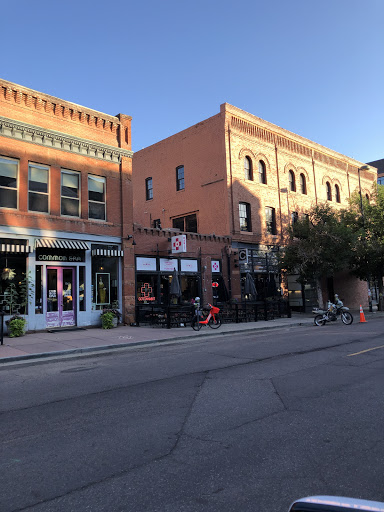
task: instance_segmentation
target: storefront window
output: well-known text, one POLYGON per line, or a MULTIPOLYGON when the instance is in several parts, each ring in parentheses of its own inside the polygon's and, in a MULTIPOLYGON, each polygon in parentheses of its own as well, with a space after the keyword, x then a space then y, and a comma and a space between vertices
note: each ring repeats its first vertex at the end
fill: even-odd
POLYGON ((118 257, 112 257, 94 256, 92 259, 92 309, 100 310, 108 306, 114 307, 118 307, 118 257))
POLYGON ((152 304, 156 302, 157 298, 157 277, 153 275, 149 274, 138 274, 137 278, 136 297, 139 304, 152 304))
POLYGON ((199 289, 199 282, 197 276, 180 276, 180 283, 182 294, 181 299, 181 303, 185 303, 190 304, 195 297, 200 296, 199 289))
POLYGON ((26 270, 26 256, 11 255, 7 256, 0 256, 0 271, 1 275, 0 288, 0 306, 6 314, 13 314, 18 313, 23 314, 27 314, 29 297, 28 296, 26 270))
POLYGON ((42 270, 42 266, 38 265, 35 268, 35 314, 42 314, 43 312, 43 293, 42 270))
POLYGON ((79 298, 79 311, 85 311, 86 309, 85 296, 85 267, 80 265, 79 270, 79 288, 78 292, 79 298))

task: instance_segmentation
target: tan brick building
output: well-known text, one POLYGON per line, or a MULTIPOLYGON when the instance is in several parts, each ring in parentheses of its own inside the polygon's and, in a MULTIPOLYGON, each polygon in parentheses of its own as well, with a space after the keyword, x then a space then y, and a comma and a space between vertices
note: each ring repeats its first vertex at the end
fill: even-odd
MULTIPOLYGON (((312 205, 328 202, 335 208, 346 206, 348 198, 359 187, 358 170, 364 164, 281 128, 235 107, 225 103, 218 114, 160 142, 135 153, 133 178, 134 194, 134 220, 142 227, 192 233, 231 238, 231 243, 222 250, 230 257, 229 274, 231 295, 239 299, 244 296, 243 284, 247 273, 251 273, 261 296, 268 295, 272 279, 280 293, 280 285, 276 261, 276 253, 282 243, 285 227, 297 217, 306 213, 312 205)), ((353 307, 367 302, 367 285, 344 274, 330 283, 324 283, 324 297, 334 289, 353 307)), ((290 299, 292 306, 302 307, 305 301, 310 305, 318 300, 313 291, 308 288, 306 297, 292 276, 289 283, 290 299)), ((376 177, 376 169, 360 172, 362 193, 369 196, 376 177)), ((136 253, 140 253, 140 247, 136 247, 136 253)))
POLYGON ((0 79, 0 263, 2 271, 0 304, 9 313, 26 308, 17 304, 9 304, 9 287, 13 282, 20 293, 20 283, 28 273, 35 283, 27 313, 29 329, 100 324, 100 310, 107 304, 115 303, 124 313, 126 321, 133 321, 134 261, 131 241, 127 239, 132 230, 132 184, 131 117, 123 115, 112 116, 0 79), (17 275, 11 280, 5 269, 13 269, 17 275))

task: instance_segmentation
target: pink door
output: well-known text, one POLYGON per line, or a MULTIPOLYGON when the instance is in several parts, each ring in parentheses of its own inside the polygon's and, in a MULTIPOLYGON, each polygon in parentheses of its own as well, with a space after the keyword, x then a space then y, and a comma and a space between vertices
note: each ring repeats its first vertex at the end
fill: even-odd
POLYGON ((46 307, 46 324, 47 328, 58 327, 66 327, 76 325, 75 316, 75 299, 74 295, 75 289, 74 283, 75 269, 70 267, 47 267, 46 307))

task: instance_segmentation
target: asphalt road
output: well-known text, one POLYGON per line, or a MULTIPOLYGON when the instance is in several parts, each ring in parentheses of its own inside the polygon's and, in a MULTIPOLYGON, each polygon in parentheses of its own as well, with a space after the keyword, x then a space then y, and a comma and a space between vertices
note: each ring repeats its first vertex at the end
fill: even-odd
POLYGON ((339 322, 323 327, 298 327, 238 336, 191 340, 185 343, 128 349, 108 354, 5 368, 0 370, 1 412, 0 510, 4 512, 30 510, 38 512, 101 511, 227 512, 231 511, 286 512, 292 499, 313 494, 332 494, 384 501, 383 471, 384 449, 384 350, 383 319, 373 319, 368 323, 345 326, 339 322))

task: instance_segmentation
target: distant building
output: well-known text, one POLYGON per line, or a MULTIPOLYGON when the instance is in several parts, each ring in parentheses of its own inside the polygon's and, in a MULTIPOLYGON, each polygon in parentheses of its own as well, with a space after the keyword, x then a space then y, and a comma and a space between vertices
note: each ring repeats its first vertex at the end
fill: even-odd
MULTIPOLYGON (((285 228, 316 204, 327 202, 336 208, 344 207, 352 193, 359 188, 358 170, 364 164, 281 128, 233 106, 224 103, 218 114, 136 153, 133 161, 134 213, 136 232, 150 231, 159 235, 153 237, 152 256, 167 258, 171 248, 167 232, 179 233, 199 242, 187 245, 187 253, 175 257, 196 259, 195 282, 202 283, 204 267, 210 268, 209 259, 219 262, 220 268, 225 270, 224 280, 232 298, 240 300, 246 297, 244 284, 248 272, 253 277, 259 297, 264 298, 283 291, 277 264, 277 254, 282 246, 285 228), (211 249, 204 245, 207 236, 225 239, 224 247, 210 256, 211 249)), ((323 283, 323 298, 327 299, 337 292, 352 307, 367 303, 367 284, 357 280, 345 273, 323 283)), ((288 281, 289 299, 292 306, 301 309, 312 306, 318 299, 315 287, 309 285, 304 288, 296 282, 296 276, 289 276, 288 281)), ((360 172, 362 193, 369 197, 376 174, 375 169, 360 172)), ((157 277, 161 272, 158 265, 155 271, 146 273, 147 279, 151 274, 157 290, 154 301, 158 301, 163 287, 157 277)), ((209 301, 212 291, 206 280, 198 291, 209 301)), ((135 249, 140 258, 148 253, 148 246, 138 244, 135 249)), ((141 271, 136 257, 137 282, 141 271)), ((164 283, 168 277, 164 272, 164 283)), ((181 260, 176 264, 181 268, 181 260)))
POLYGON ((132 161, 131 140, 131 117, 123 115, 112 116, 0 79, 0 273, 0 307, 9 314, 16 312, 27 313, 29 330, 75 326, 96 325, 100 323, 100 311, 111 304, 123 311, 126 321, 133 320, 134 277, 132 247, 126 236, 132 232, 132 201, 131 178, 132 161), (34 283, 28 305, 23 304, 22 283, 27 275, 34 283), (11 297, 12 287, 19 295, 11 297))
POLYGON ((377 170, 377 182, 382 185, 384 184, 384 159, 380 159, 380 160, 373 161, 368 163, 368 165, 369 165, 376 168, 377 170))

